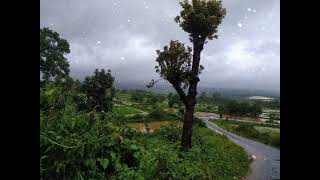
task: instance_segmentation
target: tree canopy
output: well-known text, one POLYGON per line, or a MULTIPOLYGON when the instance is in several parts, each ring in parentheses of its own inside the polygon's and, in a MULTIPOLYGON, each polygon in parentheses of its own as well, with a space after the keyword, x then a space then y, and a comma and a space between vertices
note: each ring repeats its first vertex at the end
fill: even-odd
POLYGON ((95 108, 99 112, 103 111, 106 112, 111 111, 113 103, 113 100, 112 102, 114 96, 115 90, 113 86, 114 79, 111 75, 111 71, 109 69, 106 73, 104 69, 100 70, 96 69, 93 76, 89 77, 86 77, 82 85, 82 89, 85 94, 86 94, 87 98, 87 103, 86 101, 88 111, 90 111, 95 108))
POLYGON ((190 2, 187 0, 183 0, 185 1, 180 2, 182 9, 180 13, 180 16, 176 16, 175 20, 185 32, 189 33, 190 38, 191 42, 199 39, 204 40, 207 38, 211 40, 214 38, 218 38, 217 31, 218 27, 221 23, 226 14, 226 9, 222 7, 222 2, 219 0, 193 0, 190 2))
POLYGON ((69 64, 67 60, 64 55, 70 53, 69 44, 66 39, 62 39, 58 33, 53 31, 48 28, 41 28, 40 31, 40 81, 47 81, 51 79, 51 78, 55 78, 57 80, 67 77, 69 74, 69 64))

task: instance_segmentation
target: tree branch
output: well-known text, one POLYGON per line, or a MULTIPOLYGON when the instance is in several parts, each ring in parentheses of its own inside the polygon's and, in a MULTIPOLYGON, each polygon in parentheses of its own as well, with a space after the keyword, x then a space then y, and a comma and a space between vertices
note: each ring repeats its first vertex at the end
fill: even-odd
POLYGON ((183 90, 179 84, 174 82, 171 83, 179 95, 180 96, 180 100, 186 105, 187 99, 186 101, 186 96, 183 90))

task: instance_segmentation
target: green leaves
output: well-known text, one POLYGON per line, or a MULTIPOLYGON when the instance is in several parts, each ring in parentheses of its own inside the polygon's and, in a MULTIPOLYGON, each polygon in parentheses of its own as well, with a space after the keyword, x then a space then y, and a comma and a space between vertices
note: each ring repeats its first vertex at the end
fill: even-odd
POLYGON ((98 160, 103 168, 106 169, 109 163, 109 160, 107 159, 103 159, 99 158, 98 160))
POLYGON ((96 164, 96 160, 94 159, 88 159, 84 161, 84 164, 89 167, 94 168, 96 164))
POLYGON ((60 80, 67 77, 69 73, 69 64, 67 60, 67 59, 63 56, 71 52, 70 51, 68 42, 64 39, 60 38, 59 34, 47 28, 41 28, 40 31, 40 70, 41 76, 40 80, 47 81, 51 79, 49 78, 56 78, 56 80, 60 80))
POLYGON ((93 76, 89 77, 86 77, 83 83, 82 84, 82 89, 85 94, 87 98, 87 101, 82 105, 84 105, 83 110, 87 111, 91 111, 94 109, 99 112, 103 112, 101 111, 107 112, 111 111, 113 103, 114 92, 115 92, 113 85, 114 79, 111 75, 111 71, 109 69, 107 72, 103 69, 100 70, 96 69, 93 76))
POLYGON ((134 145, 132 145, 129 147, 133 150, 135 150, 139 149, 138 146, 137 146, 133 144, 134 145))
POLYGON ((192 42, 198 41, 199 39, 205 40, 205 38, 212 39, 215 35, 217 31, 218 25, 220 25, 222 21, 226 14, 226 9, 222 7, 222 2, 219 0, 194 0, 191 2, 185 0, 182 2, 180 2, 182 9, 179 16, 175 17, 175 22, 178 23, 183 30, 189 33, 192 42), (199 35, 203 36, 202 38, 198 38, 199 35))

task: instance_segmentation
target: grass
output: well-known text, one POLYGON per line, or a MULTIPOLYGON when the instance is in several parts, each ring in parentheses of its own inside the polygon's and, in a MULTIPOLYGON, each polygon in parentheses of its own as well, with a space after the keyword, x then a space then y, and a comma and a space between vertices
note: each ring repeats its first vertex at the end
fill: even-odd
POLYGON ((123 115, 136 114, 141 113, 141 111, 136 110, 130 107, 122 106, 114 106, 112 112, 119 115, 123 115))
POLYGON ((195 111, 198 112, 210 112, 212 113, 217 112, 217 107, 218 106, 205 104, 201 103, 203 104, 199 104, 195 107, 195 111))
POLYGON ((181 128, 177 128, 170 126, 160 128, 150 135, 141 136, 138 142, 140 142, 146 149, 156 153, 151 156, 156 160, 147 168, 153 169, 156 168, 157 175, 157 179, 214 179, 218 180, 235 179, 240 179, 246 175, 249 167, 249 159, 247 154, 243 148, 230 141, 226 136, 219 135, 204 127, 195 126, 193 132, 193 147, 188 151, 184 151, 180 149, 180 142, 181 128))
POLYGON ((219 122, 220 121, 221 121, 225 124, 237 125, 244 124, 249 125, 253 125, 257 127, 265 127, 276 128, 280 128, 280 125, 278 124, 268 124, 264 123, 250 122, 244 122, 231 120, 225 121, 227 120, 218 119, 214 119, 219 122))
POLYGON ((272 146, 280 149, 280 132, 279 128, 277 128, 263 127, 267 125, 259 124, 247 123, 235 121, 228 121, 217 119, 211 121, 215 123, 219 126, 229 131, 241 136, 272 146))

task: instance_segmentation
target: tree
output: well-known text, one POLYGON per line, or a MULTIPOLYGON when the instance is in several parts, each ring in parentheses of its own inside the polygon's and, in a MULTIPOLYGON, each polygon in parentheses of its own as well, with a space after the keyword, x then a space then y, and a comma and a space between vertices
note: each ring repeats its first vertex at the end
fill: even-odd
POLYGON ((115 93, 115 89, 113 86, 114 79, 111 75, 111 71, 109 69, 106 73, 104 69, 100 70, 96 69, 93 76, 89 77, 86 77, 83 83, 82 84, 82 89, 85 94, 87 98, 87 111, 92 111, 95 107, 97 112, 108 112, 112 110, 113 100, 114 95, 115 93))
POLYGON ((144 99, 144 97, 142 93, 138 92, 133 92, 131 95, 131 100, 136 101, 134 102, 142 103, 144 99))
POLYGON ((47 28, 41 28, 40 31, 40 83, 44 83, 51 79, 51 78, 55 78, 55 80, 60 80, 67 77, 69 74, 69 64, 67 60, 64 56, 65 55, 69 53, 70 53, 69 45, 67 41, 67 40, 60 38, 59 34, 47 28))
MULTIPOLYGON (((196 103, 197 85, 200 80, 198 76, 203 68, 200 64, 200 56, 207 39, 211 40, 218 37, 216 33, 218 26, 222 21, 226 13, 225 7, 224 9, 220 0, 210 0, 206 1, 202 0, 192 0, 192 2, 185 0, 179 4, 182 6, 181 14, 175 18, 175 22, 177 22, 183 30, 189 33, 190 40, 193 44, 193 54, 191 55, 192 48, 188 47, 186 48, 183 44, 178 41, 171 41, 169 46, 164 46, 163 51, 157 50, 157 54, 158 56, 156 60, 159 65, 155 67, 157 73, 159 73, 161 77, 171 83, 179 95, 181 100, 185 106, 183 129, 181 139, 181 146, 188 149, 192 146, 191 142, 192 132, 192 124, 194 109, 196 103), (183 90, 189 88, 187 93, 183 90)), ((149 86, 150 87, 156 82, 152 80, 149 86)))
POLYGON ((225 112, 225 107, 222 105, 218 105, 218 112, 221 120, 222 116, 222 114, 226 113, 225 112))
POLYGON ((257 104, 253 104, 252 106, 251 115, 257 117, 261 115, 262 114, 262 110, 261 106, 257 104))

